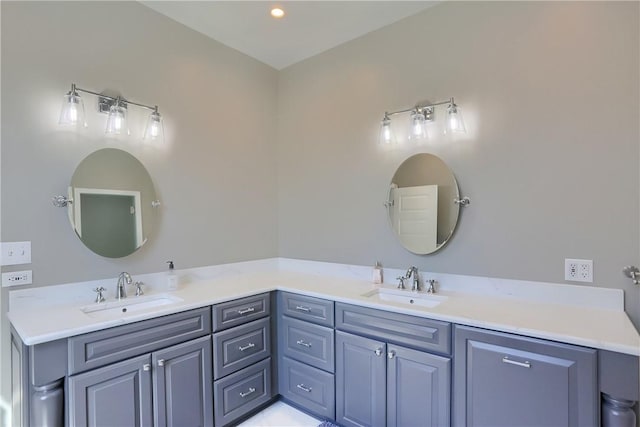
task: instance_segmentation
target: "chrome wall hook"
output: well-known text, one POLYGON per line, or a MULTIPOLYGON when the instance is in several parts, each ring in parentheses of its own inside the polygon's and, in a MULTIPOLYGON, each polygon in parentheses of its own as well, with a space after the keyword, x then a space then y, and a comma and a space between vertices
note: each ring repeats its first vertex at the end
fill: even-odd
POLYGON ((59 195, 57 195, 52 198, 52 202, 55 207, 67 207, 68 205, 73 203, 73 200, 65 196, 59 195))
POLYGON ((461 199, 457 199, 459 198, 454 199, 454 203, 461 206, 467 206, 471 203, 469 197, 464 197, 461 199))
POLYGON ((636 285, 640 285, 640 269, 634 266, 625 266, 622 271, 625 276, 631 278, 633 283, 636 285))

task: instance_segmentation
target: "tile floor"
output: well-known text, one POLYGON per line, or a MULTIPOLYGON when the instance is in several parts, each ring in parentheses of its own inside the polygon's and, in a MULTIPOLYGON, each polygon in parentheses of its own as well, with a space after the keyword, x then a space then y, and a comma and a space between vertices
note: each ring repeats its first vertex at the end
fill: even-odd
POLYGON ((318 427, 321 423, 321 421, 302 412, 292 407, 281 401, 278 401, 273 404, 237 426, 239 427, 318 427))

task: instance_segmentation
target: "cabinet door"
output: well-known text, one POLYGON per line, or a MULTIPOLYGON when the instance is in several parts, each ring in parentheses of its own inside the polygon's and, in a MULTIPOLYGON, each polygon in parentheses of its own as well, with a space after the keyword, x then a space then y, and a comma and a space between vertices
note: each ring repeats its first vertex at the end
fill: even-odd
POLYGON ((455 407, 455 426, 566 426, 585 427, 598 425, 597 407, 598 403, 595 350, 507 334, 464 327, 456 327, 454 403, 455 407))
POLYGON ((448 426, 450 422, 450 376, 451 364, 450 359, 398 346, 388 345, 387 355, 388 359, 387 370, 387 427, 418 426, 448 426))
POLYGON ((68 424, 74 426, 152 426, 152 397, 150 355, 144 355, 122 362, 73 376, 68 378, 68 424))
POLYGON ((336 331, 336 422, 345 426, 384 426, 386 421, 386 343, 338 331, 336 331))
POLYGON ((153 388, 156 402, 154 414, 155 427, 171 426, 190 427, 213 425, 212 387, 213 379, 212 373, 211 338, 207 336, 152 353, 152 359, 155 371, 153 388))

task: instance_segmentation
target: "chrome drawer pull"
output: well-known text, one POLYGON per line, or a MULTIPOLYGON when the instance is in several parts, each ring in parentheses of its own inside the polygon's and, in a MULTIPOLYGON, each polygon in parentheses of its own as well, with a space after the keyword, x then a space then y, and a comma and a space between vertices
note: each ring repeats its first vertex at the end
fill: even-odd
POLYGON ((239 395, 243 398, 247 397, 248 396, 256 391, 256 389, 252 387, 250 387, 248 391, 244 393, 242 392, 239 393, 239 395))
POLYGON ((148 363, 143 365, 143 371, 150 371, 151 369, 151 365, 148 363))
POLYGON ((255 311, 255 308, 251 307, 249 307, 249 308, 237 310, 237 313, 241 315, 245 315, 249 313, 251 313, 255 311))
POLYGON ((518 366, 526 368, 531 368, 531 363, 528 361, 523 362, 515 361, 510 359, 506 356, 505 355, 502 359, 502 362, 518 366))
POLYGON ((310 307, 302 306, 296 306, 295 309, 299 311, 307 312, 311 312, 311 308, 310 307))
POLYGON ((308 343, 303 340, 298 340, 297 339, 296 344, 302 346, 309 348, 313 345, 310 343, 308 343))
POLYGON ((308 393, 309 393, 313 390, 312 389, 311 387, 307 387, 303 384, 298 384, 296 387, 308 393))
POLYGON ((245 346, 239 346, 238 349, 242 352, 251 348, 255 347, 255 345, 254 343, 250 343, 245 346))

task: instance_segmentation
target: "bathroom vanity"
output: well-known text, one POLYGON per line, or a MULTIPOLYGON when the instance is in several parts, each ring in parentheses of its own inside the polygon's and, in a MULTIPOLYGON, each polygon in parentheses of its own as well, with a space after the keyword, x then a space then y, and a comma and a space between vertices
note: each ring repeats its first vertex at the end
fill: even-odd
POLYGON ((312 414, 342 425, 434 426, 515 425, 520 424, 584 426, 600 426, 602 394, 626 406, 638 401, 638 361, 640 339, 624 312, 564 306, 561 313, 573 319, 555 327, 548 314, 558 311, 558 305, 443 292, 428 300, 421 294, 392 290, 382 293, 361 280, 277 271, 266 273, 241 275, 194 283, 172 294, 173 302, 147 309, 92 317, 73 305, 44 308, 38 317, 50 319, 44 326, 26 313, 11 311, 14 425, 231 425, 280 397, 312 414), (596 327, 582 328, 580 321, 596 327))

